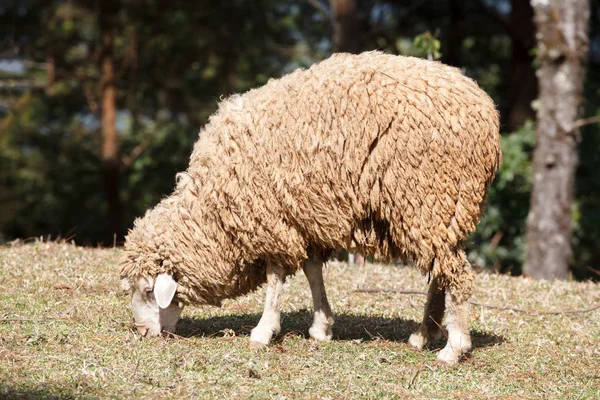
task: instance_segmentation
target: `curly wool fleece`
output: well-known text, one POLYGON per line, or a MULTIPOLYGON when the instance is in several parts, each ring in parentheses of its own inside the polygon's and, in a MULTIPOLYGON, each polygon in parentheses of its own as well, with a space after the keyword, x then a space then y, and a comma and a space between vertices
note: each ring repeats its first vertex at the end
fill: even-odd
POLYGON ((282 264, 290 274, 297 271, 308 252, 354 248, 366 255, 382 259, 401 258, 412 261, 425 273, 430 273, 468 298, 472 282, 460 244, 478 223, 487 189, 501 161, 498 114, 491 99, 470 79, 462 75, 458 69, 421 59, 370 52, 358 55, 338 54, 305 70, 300 69, 279 79, 270 80, 265 86, 226 99, 199 134, 187 171, 180 174, 175 192, 137 221, 128 236, 121 266, 121 276, 155 275, 164 272, 173 274, 179 285, 178 298, 184 304, 219 304, 222 299, 245 294, 265 282, 265 260, 282 264))

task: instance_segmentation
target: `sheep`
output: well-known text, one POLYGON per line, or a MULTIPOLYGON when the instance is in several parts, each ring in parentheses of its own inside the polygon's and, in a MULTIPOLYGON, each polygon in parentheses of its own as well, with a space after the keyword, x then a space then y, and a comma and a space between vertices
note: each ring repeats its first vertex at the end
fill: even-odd
POLYGON ((472 272, 461 243, 474 230, 482 212, 487 189, 501 161, 498 114, 491 98, 456 68, 423 59, 369 52, 358 55, 338 54, 305 70, 299 69, 260 88, 226 98, 201 131, 186 171, 178 174, 175 191, 137 221, 128 234, 121 263, 121 277, 132 290, 132 308, 138 331, 143 335, 159 335, 162 329, 172 332, 184 305, 219 305, 223 299, 244 295, 267 283, 264 313, 249 337, 253 347, 266 346, 279 331, 282 289, 285 279, 302 267, 308 279, 314 303, 314 318, 308 334, 317 341, 331 340, 333 319, 322 278, 322 266, 333 250, 350 249, 381 260, 401 259, 412 261, 431 281, 422 324, 407 342, 418 350, 440 336, 440 324, 447 309, 448 344, 438 353, 438 360, 454 364, 471 346, 468 321, 468 302, 472 289, 472 272))

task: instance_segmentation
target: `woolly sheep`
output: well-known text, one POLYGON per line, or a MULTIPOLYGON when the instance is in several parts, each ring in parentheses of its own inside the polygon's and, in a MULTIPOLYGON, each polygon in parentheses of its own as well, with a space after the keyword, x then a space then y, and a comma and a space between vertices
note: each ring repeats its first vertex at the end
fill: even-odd
POLYGON ((184 305, 219 304, 224 299, 243 295, 268 282, 264 313, 251 334, 251 345, 264 346, 279 332, 282 286, 286 277, 302 267, 310 284, 315 313, 309 336, 322 341, 331 339, 333 319, 323 285, 322 264, 333 250, 352 249, 376 258, 412 260, 431 280, 424 316, 418 331, 409 338, 409 344, 419 350, 440 335, 440 324, 447 309, 448 344, 438 355, 438 359, 452 364, 471 347, 468 323, 468 301, 472 288, 472 273, 461 244, 478 223, 487 189, 501 161, 498 114, 491 99, 471 80, 452 67, 421 59, 370 52, 358 55, 338 54, 306 70, 300 69, 280 79, 270 80, 265 86, 225 100, 200 133, 187 171, 179 174, 175 191, 137 221, 127 237, 120 275, 132 289, 133 317, 141 335, 157 335, 164 329, 172 332, 184 305))

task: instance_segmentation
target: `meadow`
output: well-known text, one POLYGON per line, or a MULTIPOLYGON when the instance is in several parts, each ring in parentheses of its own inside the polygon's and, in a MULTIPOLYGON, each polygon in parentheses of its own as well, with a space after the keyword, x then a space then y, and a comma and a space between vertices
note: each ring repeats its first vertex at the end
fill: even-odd
POLYGON ((447 398, 468 399, 493 398, 600 399, 600 284, 589 282, 549 282, 477 272, 471 310, 472 353, 454 367, 435 362, 436 351, 444 345, 443 339, 422 353, 410 349, 406 343, 409 335, 417 328, 425 301, 427 279, 411 267, 379 264, 355 265, 332 261, 324 271, 327 290, 336 318, 333 341, 321 344, 307 338, 313 308, 308 285, 302 271, 287 280, 281 333, 266 350, 251 351, 248 334, 261 316, 264 288, 248 296, 224 302, 223 307, 186 307, 175 336, 169 338, 141 339, 131 328, 130 297, 121 290, 118 271, 119 249, 82 248, 70 244, 39 242, 14 244, 0 247, 0 399, 171 398, 260 399, 447 398))

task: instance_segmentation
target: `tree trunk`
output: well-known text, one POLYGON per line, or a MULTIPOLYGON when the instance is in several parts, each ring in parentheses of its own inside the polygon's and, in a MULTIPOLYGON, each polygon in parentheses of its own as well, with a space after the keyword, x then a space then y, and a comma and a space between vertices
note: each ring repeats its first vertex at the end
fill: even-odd
MULTIPOLYGON (((358 16, 358 7, 357 0, 329 0, 333 16, 333 52, 344 52, 358 54, 362 48, 361 28, 358 16)), ((359 253, 354 254, 349 253, 348 258, 349 265, 354 265, 356 259, 364 259, 359 253)))
POLYGON ((102 56, 100 61, 101 77, 101 116, 102 138, 102 156, 103 174, 106 197, 108 208, 108 226, 109 240, 113 240, 114 234, 120 237, 121 231, 121 227, 122 207, 119 195, 119 182, 120 168, 118 138, 116 126, 116 97, 117 95, 114 62, 112 50, 113 40, 111 32, 103 32, 103 47, 102 56))
POLYGON ((463 25, 464 19, 463 4, 463 0, 450 0, 449 4, 450 22, 450 29, 448 34, 449 38, 448 47, 448 52, 446 62, 450 65, 458 67, 462 66, 462 57, 461 57, 463 37, 463 25))
POLYGON ((530 1, 518 0, 512 0, 512 7, 510 19, 511 30, 510 28, 512 52, 508 93, 509 105, 506 121, 508 130, 513 131, 519 128, 529 119, 534 119, 535 113, 531 105, 532 101, 536 99, 538 91, 537 82, 533 65, 534 57, 531 52, 535 45, 535 29, 533 19, 533 9, 530 1))
POLYGON ((578 162, 577 145, 579 133, 575 123, 579 114, 585 72, 584 68, 588 46, 589 0, 532 0, 535 12, 535 21, 537 28, 539 68, 537 72, 540 91, 540 105, 537 115, 537 144, 534 156, 534 179, 529 214, 527 220, 527 251, 524 272, 537 279, 565 279, 568 274, 568 265, 571 254, 571 209, 573 198, 575 170, 578 162))
POLYGON ((333 52, 339 52, 358 53, 361 48, 361 40, 359 32, 359 25, 357 0, 330 0, 331 10, 332 8, 334 22, 333 41, 333 52))

